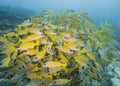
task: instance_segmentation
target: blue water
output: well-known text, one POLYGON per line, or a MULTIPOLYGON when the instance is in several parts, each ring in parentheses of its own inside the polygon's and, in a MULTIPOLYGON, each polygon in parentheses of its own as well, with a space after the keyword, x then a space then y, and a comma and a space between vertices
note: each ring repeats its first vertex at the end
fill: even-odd
POLYGON ((54 12, 58 12, 62 10, 68 9, 72 9, 76 11, 87 12, 88 12, 89 16, 93 19, 96 24, 98 25, 102 22, 107 22, 113 25, 113 26, 117 32, 120 32, 120 0, 0 0, 0 4, 5 5, 9 5, 14 7, 18 6, 16 7, 22 7, 34 10, 38 12, 40 12, 46 9, 52 10, 54 12))

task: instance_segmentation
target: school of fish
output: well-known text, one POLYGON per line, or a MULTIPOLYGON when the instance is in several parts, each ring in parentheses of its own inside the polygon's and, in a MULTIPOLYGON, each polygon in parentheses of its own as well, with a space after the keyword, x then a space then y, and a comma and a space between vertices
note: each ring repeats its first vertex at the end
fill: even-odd
MULTIPOLYGON (((84 80, 86 75, 90 81, 93 77, 97 80, 102 80, 104 68, 104 66, 108 61, 112 61, 112 59, 114 56, 114 51, 116 50, 114 46, 114 31, 111 25, 106 23, 101 25, 100 29, 95 25, 93 21, 88 17, 87 13, 83 12, 79 13, 69 9, 57 14, 55 14, 48 10, 46 10, 42 13, 38 15, 33 16, 28 20, 27 20, 14 29, 14 31, 4 34, 0 38, 0 79, 10 79, 11 81, 16 80, 19 84, 19 86, 22 86, 21 82, 26 84, 32 80, 38 79, 39 80, 45 79, 50 82, 48 86, 73 86, 74 82, 76 78, 73 76, 77 75, 82 79, 84 80), (87 71, 88 75, 85 74, 84 71, 87 71), (18 79, 21 78, 22 80, 18 79)), ((78 80, 77 84, 81 84, 80 80, 78 80)))

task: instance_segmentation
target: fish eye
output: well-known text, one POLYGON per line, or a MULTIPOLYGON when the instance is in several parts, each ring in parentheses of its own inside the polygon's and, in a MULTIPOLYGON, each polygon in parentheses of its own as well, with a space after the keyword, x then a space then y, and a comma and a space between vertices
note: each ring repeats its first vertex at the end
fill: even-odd
POLYGON ((46 63, 43 64, 46 65, 46 63))
POLYGON ((73 52, 73 50, 70 50, 70 52, 73 52))
POLYGON ((22 51, 25 53, 27 53, 27 50, 22 51))
POLYGON ((56 81, 53 82, 56 83, 56 81))
POLYGON ((47 41, 48 42, 50 42, 49 38, 47 41))
POLYGON ((48 50, 51 48, 47 47, 47 51, 48 50))
POLYGON ((38 58, 37 55, 34 59, 36 60, 38 58))
POLYGON ((76 47, 76 49, 79 49, 79 47, 76 47))
POLYGON ((38 31, 41 32, 42 32, 42 30, 38 31))
POLYGON ((41 36, 44 36, 44 34, 41 34, 41 36))
POLYGON ((56 33, 56 31, 53 31, 53 33, 56 33))

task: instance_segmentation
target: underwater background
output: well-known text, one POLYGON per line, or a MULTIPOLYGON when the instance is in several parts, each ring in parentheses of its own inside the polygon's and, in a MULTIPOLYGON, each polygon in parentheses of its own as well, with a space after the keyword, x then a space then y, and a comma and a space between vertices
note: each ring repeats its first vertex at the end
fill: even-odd
POLYGON ((0 86, 103 86, 120 86, 120 0, 0 0, 0 86))
POLYGON ((2 5, 9 5, 13 7, 21 7, 30 9, 38 12, 42 12, 44 10, 49 9, 47 10, 52 10, 54 12, 60 12, 62 10, 69 9, 73 9, 74 11, 83 12, 87 12, 90 17, 94 20, 97 25, 101 23, 102 22, 107 22, 113 25, 114 28, 115 26, 116 31, 120 31, 119 29, 120 29, 120 1, 118 0, 64 0, 66 1, 62 0, 34 0, 36 1, 30 0, 1 0, 0 3, 2 5))

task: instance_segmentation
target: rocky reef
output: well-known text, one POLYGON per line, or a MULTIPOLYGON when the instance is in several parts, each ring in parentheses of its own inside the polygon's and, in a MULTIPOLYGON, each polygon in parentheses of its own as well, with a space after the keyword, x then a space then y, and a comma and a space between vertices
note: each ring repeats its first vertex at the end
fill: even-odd
POLYGON ((26 8, 15 7, 15 8, 10 6, 6 6, 0 5, 0 35, 2 35, 2 33, 8 33, 8 32, 13 30, 17 25, 21 23, 25 20, 30 18, 30 16, 33 16, 31 15, 35 14, 35 12, 31 10, 25 9, 26 8))
POLYGON ((102 23, 99 28, 95 25, 93 21, 89 18, 87 13, 85 12, 74 12, 73 10, 69 9, 64 11, 63 11, 58 14, 56 14, 48 10, 43 11, 42 13, 31 17, 31 18, 18 25, 14 30, 8 33, 3 34, 0 38, 0 78, 3 80, 9 80, 10 83, 14 81, 21 86, 101 86, 101 83, 105 82, 103 80, 105 76, 106 75, 105 70, 109 63, 113 61, 114 57, 118 56, 116 45, 117 41, 115 40, 115 36, 113 27, 110 24, 106 23, 102 23))

